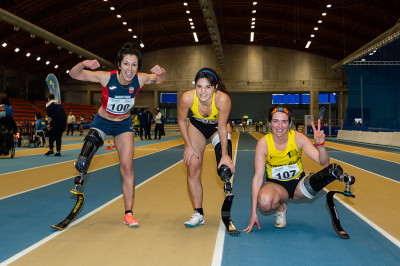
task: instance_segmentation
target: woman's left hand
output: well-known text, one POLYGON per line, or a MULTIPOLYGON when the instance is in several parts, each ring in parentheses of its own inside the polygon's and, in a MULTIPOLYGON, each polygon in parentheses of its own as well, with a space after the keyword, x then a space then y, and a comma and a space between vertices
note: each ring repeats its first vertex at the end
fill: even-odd
POLYGON ((157 65, 155 65, 151 70, 152 73, 157 75, 158 76, 165 74, 165 69, 157 65))
POLYGON ((317 129, 312 121, 311 124, 313 130, 315 143, 316 145, 321 144, 323 144, 325 141, 325 135, 323 130, 321 130, 321 122, 319 118, 318 121, 318 125, 317 129))
POLYGON ((225 155, 227 156, 222 156, 221 160, 217 168, 219 169, 222 166, 220 165, 225 165, 229 167, 231 171, 232 174, 236 173, 235 172, 235 167, 232 160, 229 155, 225 155))

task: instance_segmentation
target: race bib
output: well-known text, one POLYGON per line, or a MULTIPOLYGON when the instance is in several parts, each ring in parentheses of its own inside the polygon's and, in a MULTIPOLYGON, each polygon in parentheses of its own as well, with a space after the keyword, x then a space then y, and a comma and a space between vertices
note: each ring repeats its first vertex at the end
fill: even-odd
POLYGON ((292 164, 294 165, 284 165, 279 167, 275 167, 270 170, 272 170, 272 174, 271 179, 284 180, 290 180, 300 173, 300 170, 297 164, 292 164))
POLYGON ((115 115, 121 115, 127 113, 133 107, 135 102, 135 98, 115 98, 109 97, 108 99, 107 106, 106 110, 110 113, 114 114, 115 115))

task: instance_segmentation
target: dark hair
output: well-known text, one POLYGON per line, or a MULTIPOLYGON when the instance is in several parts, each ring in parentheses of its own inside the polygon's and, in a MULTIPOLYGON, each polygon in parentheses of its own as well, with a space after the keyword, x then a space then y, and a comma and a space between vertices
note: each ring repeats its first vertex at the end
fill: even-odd
POLYGON ((36 119, 41 119, 41 114, 40 113, 36 113, 35 115, 36 119))
POLYGON ((49 94, 47 97, 47 99, 52 100, 56 99, 55 98, 55 95, 53 94, 49 94))
MULTIPOLYGON (((125 55, 135 55, 138 59, 138 72, 141 68, 141 54, 138 50, 133 47, 133 44, 128 42, 129 43, 124 43, 122 47, 118 52, 117 59, 119 68, 121 63, 125 55)), ((118 69, 118 73, 120 73, 120 69, 118 69)))
POLYGON ((221 77, 219 77, 215 70, 214 70, 210 68, 203 68, 199 70, 200 71, 196 74, 194 82, 197 83, 198 80, 202 78, 207 78, 210 83, 210 85, 215 86, 217 90, 221 91, 227 94, 229 94, 229 93, 225 87, 225 86, 222 81, 221 77))
POLYGON ((273 113, 276 113, 273 111, 277 108, 287 109, 285 110, 289 113, 287 113, 286 112, 282 110, 283 111, 277 110, 280 112, 286 113, 288 115, 289 120, 289 124, 291 124, 292 120, 292 112, 287 106, 283 105, 274 105, 269 109, 268 114, 268 122, 271 122, 273 113))

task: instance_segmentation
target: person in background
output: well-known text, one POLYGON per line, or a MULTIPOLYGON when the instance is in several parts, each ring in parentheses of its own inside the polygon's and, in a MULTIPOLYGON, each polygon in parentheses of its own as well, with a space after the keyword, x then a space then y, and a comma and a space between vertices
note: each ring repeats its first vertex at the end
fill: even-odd
POLYGON ((139 125, 139 135, 141 140, 143 140, 143 134, 146 130, 145 127, 146 129, 147 120, 146 115, 144 107, 138 115, 139 125))
POLYGON ((157 108, 156 113, 156 115, 154 119, 155 121, 155 126, 154 139, 157 139, 157 134, 158 136, 159 141, 161 138, 163 123, 162 118, 163 116, 159 109, 160 108, 157 108))
POLYGON ((133 121, 134 127, 134 131, 135 135, 138 135, 139 133, 140 122, 138 118, 138 114, 135 113, 133 116, 134 116, 133 121))
POLYGON ((71 131, 71 136, 73 135, 74 129, 74 125, 76 121, 76 119, 72 112, 70 112, 68 116, 67 121, 68 126, 67 133, 66 135, 68 136, 71 131))
POLYGON ((9 154, 9 151, 12 146, 13 136, 17 131, 17 126, 14 120, 10 115, 6 115, 6 108, 2 103, 0 106, 0 154, 7 155, 9 154))
POLYGON ((1 100, 1 104, 5 107, 6 111, 6 115, 8 115, 12 117, 13 117, 13 108, 11 106, 9 99, 6 97, 1 100))
POLYGON ((80 115, 79 124, 78 128, 81 136, 82 134, 83 136, 84 127, 85 119, 83 115, 80 115))
POLYGON ((63 107, 55 98, 55 94, 49 94, 47 98, 48 100, 46 107, 50 128, 49 135, 49 151, 45 153, 46 156, 54 154, 54 156, 61 156, 61 153, 62 135, 66 127, 67 116, 63 107), (54 140, 56 143, 56 151, 55 155, 53 149, 54 147, 54 140))
POLYGON ((153 139, 151 137, 151 128, 153 120, 153 115, 151 111, 150 113, 150 108, 148 107, 145 112, 146 121, 145 128, 145 139, 149 140, 153 139))
POLYGON ((39 141, 40 143, 40 138, 43 140, 41 141, 44 145, 45 141, 45 135, 44 131, 46 127, 46 126, 45 122, 41 119, 41 115, 40 113, 36 113, 35 116, 36 124, 35 122, 34 135, 34 141, 39 141))

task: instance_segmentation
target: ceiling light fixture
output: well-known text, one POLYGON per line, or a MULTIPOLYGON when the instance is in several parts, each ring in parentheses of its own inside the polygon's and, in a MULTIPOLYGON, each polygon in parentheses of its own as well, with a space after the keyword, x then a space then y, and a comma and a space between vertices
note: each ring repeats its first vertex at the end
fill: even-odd
POLYGON ((14 50, 16 53, 20 51, 20 49, 19 48, 15 48, 15 50, 14 50))
POLYGON ((57 69, 58 67, 58 65, 55 65, 54 68, 57 69))
POLYGON ((306 49, 309 48, 309 47, 311 43, 311 41, 308 41, 305 47, 306 49))
POLYGON ((28 52, 27 54, 26 52, 26 57, 30 57, 31 54, 28 52))
POLYGON ((40 61, 41 59, 41 57, 37 57, 37 59, 35 60, 40 61))
POLYGON ((195 32, 193 32, 193 37, 194 35, 195 42, 199 42, 198 41, 197 33, 195 32))
POLYGON ((6 47, 7 45, 7 43, 3 43, 2 46, 2 47, 6 47))
POLYGON ((254 40, 254 32, 251 32, 250 35, 250 42, 253 42, 254 40))

